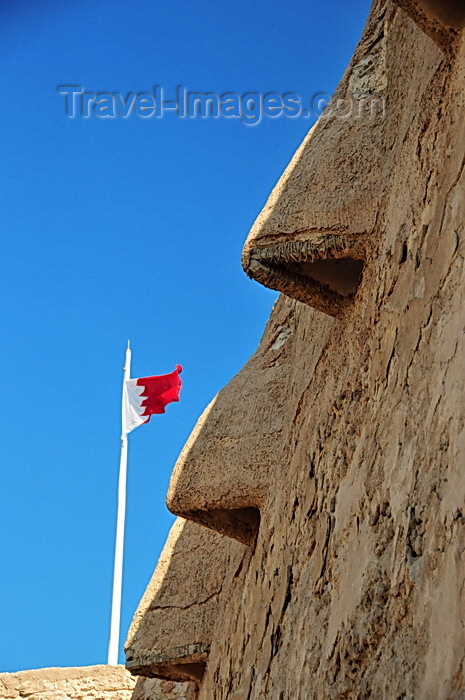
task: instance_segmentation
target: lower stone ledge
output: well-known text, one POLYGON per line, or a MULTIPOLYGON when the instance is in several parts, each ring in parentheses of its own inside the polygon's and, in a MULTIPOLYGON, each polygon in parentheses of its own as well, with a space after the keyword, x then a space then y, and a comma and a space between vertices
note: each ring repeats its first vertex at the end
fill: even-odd
POLYGON ((156 678, 136 678, 122 666, 96 665, 84 667, 45 668, 8 673, 0 673, 0 700, 67 700, 195 700, 196 689, 193 683, 177 683, 156 678))

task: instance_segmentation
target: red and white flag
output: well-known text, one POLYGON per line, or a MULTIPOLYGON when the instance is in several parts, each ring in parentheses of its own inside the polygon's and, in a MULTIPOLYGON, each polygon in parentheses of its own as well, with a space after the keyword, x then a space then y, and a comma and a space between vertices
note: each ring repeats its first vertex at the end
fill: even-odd
POLYGON ((122 418, 122 433, 123 437, 137 427, 149 421, 152 414, 165 414, 165 407, 168 403, 179 400, 181 385, 180 374, 183 368, 177 364, 175 371, 170 374, 125 380, 123 391, 122 418))

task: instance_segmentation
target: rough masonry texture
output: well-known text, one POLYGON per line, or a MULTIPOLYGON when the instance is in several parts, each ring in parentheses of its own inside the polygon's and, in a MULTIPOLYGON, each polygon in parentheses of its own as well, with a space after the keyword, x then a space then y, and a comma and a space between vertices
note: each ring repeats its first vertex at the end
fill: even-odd
POLYGON ((239 544, 197 524, 178 518, 173 526, 152 578, 134 617, 125 646, 126 656, 126 668, 135 674, 150 677, 157 677, 180 681, 201 682, 212 640, 212 633, 219 614, 220 597, 243 559, 243 551, 239 544), (186 573, 190 582, 186 591, 186 573))
MULTIPOLYGON (((234 541, 239 551, 226 569, 214 620, 205 672, 198 684, 198 700, 316 700, 348 698, 452 700, 465 699, 465 408, 463 399, 465 370, 465 128, 463 3, 431 0, 375 0, 363 35, 336 95, 385 96, 384 118, 323 116, 299 149, 256 222, 244 247, 243 264, 248 274, 264 284, 285 293, 277 301, 257 352, 203 413, 174 470, 167 501, 173 513, 220 533, 215 558, 234 541)), ((190 557, 183 585, 192 615, 192 586, 205 566, 205 552, 200 546, 198 559, 190 557)), ((158 654, 172 648, 168 623, 164 640, 157 639, 158 654)), ((182 638, 194 644, 197 629, 182 638)), ((169 565, 182 571, 182 557, 169 565)))
POLYGON ((0 700, 66 700, 194 700, 192 684, 177 684, 172 682, 148 679, 135 679, 121 666, 95 665, 97 666, 69 668, 47 668, 10 673, 0 673, 0 700))

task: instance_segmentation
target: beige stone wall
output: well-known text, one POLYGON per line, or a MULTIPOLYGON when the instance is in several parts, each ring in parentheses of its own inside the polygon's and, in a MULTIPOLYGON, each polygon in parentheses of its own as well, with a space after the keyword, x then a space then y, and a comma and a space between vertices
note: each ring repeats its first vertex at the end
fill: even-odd
MULTIPOLYGON (((379 176, 380 198, 376 200, 378 220, 371 233, 376 240, 351 310, 339 321, 283 296, 271 316, 291 330, 285 436, 282 442, 281 473, 275 474, 262 514, 260 533, 250 563, 226 605, 227 635, 217 632, 199 697, 293 700, 355 698, 435 700, 465 698, 465 400, 465 175, 464 44, 459 42, 453 62, 402 12, 387 2, 384 18, 392 89, 386 119, 391 121, 379 176)), ((292 210, 293 202, 290 192, 282 210, 292 210)), ((306 195, 311 198, 313 184, 309 180, 306 195)))
POLYGON ((0 700, 57 700, 194 700, 192 684, 180 684, 152 679, 135 679, 121 666, 109 666, 99 665, 95 666, 72 668, 48 668, 10 673, 0 673, 0 700))
POLYGON ((201 680, 212 639, 212 631, 220 613, 220 601, 234 573, 240 565, 244 549, 236 542, 197 524, 178 518, 173 525, 152 578, 134 616, 125 646, 126 656, 126 668, 136 675, 143 676, 165 678, 178 681, 201 680), (186 580, 190 582, 186 591, 186 580))
MULTIPOLYGON (((464 700, 465 694, 465 43, 460 28, 444 29, 423 10, 428 3, 375 0, 367 29, 337 93, 354 83, 370 91, 370 79, 383 88, 387 98, 385 119, 369 128, 359 122, 321 121, 298 152, 256 223, 244 252, 244 268, 259 281, 286 293, 278 299, 258 351, 207 409, 181 455, 172 478, 167 502, 174 513, 244 542, 244 559, 219 603, 206 670, 199 690, 199 700, 339 700, 343 698, 464 700), (363 276, 355 294, 342 295, 311 277, 313 263, 342 255, 364 260, 363 276), (251 519, 247 538, 242 523, 227 519, 227 512, 251 513, 259 509, 261 519, 251 519)), ((190 591, 188 571, 184 590, 190 591)))

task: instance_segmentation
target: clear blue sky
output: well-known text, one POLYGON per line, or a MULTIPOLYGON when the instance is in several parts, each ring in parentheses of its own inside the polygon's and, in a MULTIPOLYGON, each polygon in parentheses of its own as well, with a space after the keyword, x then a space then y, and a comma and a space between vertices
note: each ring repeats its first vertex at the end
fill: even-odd
POLYGON ((368 13, 369 1, 209 0, 131 0, 3 0, 0 7, 1 153, 1 202, 0 285, 2 305, 1 370, 0 671, 105 663, 108 642, 119 451, 122 366, 127 338, 133 345, 133 376, 168 373, 179 363, 183 365, 181 401, 130 435, 128 499, 121 649, 132 616, 150 578, 173 518, 164 507, 167 484, 176 458, 204 406, 255 350, 276 294, 247 279, 240 266, 240 251, 249 229, 275 183, 312 122, 308 119, 267 119, 252 128, 234 119, 180 119, 171 113, 162 118, 68 119, 57 85, 80 85, 89 92, 151 92, 158 83, 173 97, 178 83, 192 91, 297 93, 306 99, 318 91, 332 92, 347 65, 368 13))

